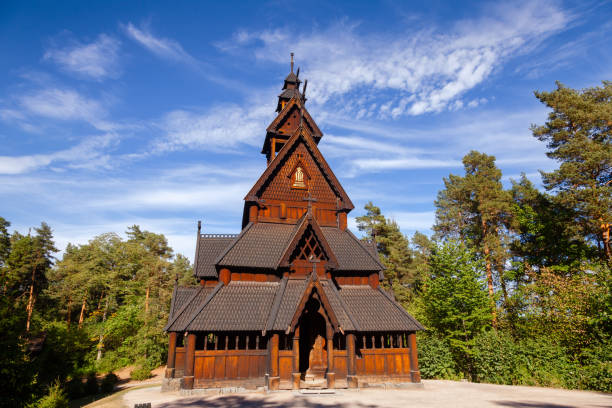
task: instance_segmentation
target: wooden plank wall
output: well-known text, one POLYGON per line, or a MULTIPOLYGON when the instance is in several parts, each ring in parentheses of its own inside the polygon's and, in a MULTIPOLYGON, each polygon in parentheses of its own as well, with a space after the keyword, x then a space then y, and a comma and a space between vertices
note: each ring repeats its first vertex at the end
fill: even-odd
POLYGON ((388 349, 362 349, 356 359, 356 373, 360 376, 410 376, 410 363, 409 348, 390 348, 388 349))
POLYGON ((175 378, 181 377, 184 375, 185 355, 185 347, 176 347, 175 362, 175 378))
POLYGON ((293 350, 279 350, 279 374, 281 381, 292 381, 293 363, 293 350))
POLYGON ((267 350, 199 350, 195 352, 194 376, 196 385, 201 385, 214 380, 243 379, 264 377, 266 369, 267 350))

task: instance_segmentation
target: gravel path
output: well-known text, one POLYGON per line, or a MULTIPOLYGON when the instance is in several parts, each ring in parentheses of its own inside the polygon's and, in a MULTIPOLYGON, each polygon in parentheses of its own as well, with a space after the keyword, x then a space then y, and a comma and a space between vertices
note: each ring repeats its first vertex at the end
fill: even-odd
POLYGON ((182 397, 175 393, 161 393, 160 387, 141 389, 130 391, 123 395, 122 405, 131 408, 137 403, 151 402, 153 408, 188 407, 259 407, 264 408, 297 407, 317 408, 330 407, 354 407, 358 408, 387 407, 409 408, 418 407, 499 408, 509 407, 514 408, 597 408, 612 407, 612 394, 534 387, 509 386, 433 380, 424 380, 424 388, 404 390, 398 389, 385 390, 381 389, 337 390, 336 394, 305 395, 290 391, 275 392, 266 394, 254 392, 219 395, 203 395, 195 397, 182 397))

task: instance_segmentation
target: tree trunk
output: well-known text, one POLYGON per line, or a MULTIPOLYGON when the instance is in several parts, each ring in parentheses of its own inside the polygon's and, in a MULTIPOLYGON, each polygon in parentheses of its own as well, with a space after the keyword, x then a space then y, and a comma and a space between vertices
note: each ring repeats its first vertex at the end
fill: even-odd
POLYGON ((34 267, 32 271, 32 279, 30 287, 28 304, 27 305, 27 313, 26 332, 29 332, 34 303, 34 291, 35 273, 36 267, 34 267))
POLYGON ((608 262, 612 262, 612 254, 610 242, 610 229, 611 225, 608 223, 602 223, 601 225, 603 242, 605 255, 608 262))
POLYGON ((494 291, 493 284, 492 269, 490 257, 490 251, 489 246, 486 240, 487 234, 487 229, 485 221, 481 219, 482 232, 483 246, 483 250, 485 261, 487 280, 488 292, 491 304, 492 312, 492 321, 493 327, 497 328, 497 321, 496 308, 494 298, 494 291))
POLYGON ((500 282, 502 290, 502 294, 504 299, 504 304, 507 305, 508 303, 508 296, 506 284, 505 279, 503 275, 503 271, 502 269, 499 273, 500 282))
POLYGON ((150 287, 148 285, 146 289, 145 306, 145 320, 147 315, 148 314, 149 302, 150 287))
POLYGON ((84 320, 84 315, 86 308, 86 302, 87 296, 84 296, 83 299, 81 311, 80 313, 78 326, 80 329, 84 320))
POLYGON ((67 307, 67 328, 70 329, 71 319, 71 313, 72 299, 73 298, 69 297, 67 307))
MULTIPOLYGON (((104 335, 103 333, 104 329, 104 325, 102 325, 102 331, 99 337, 99 341, 97 349, 97 356, 96 360, 100 360, 102 356, 102 351, 104 347, 104 335)), ((103 315, 103 323, 105 322, 107 314, 108 308, 108 297, 106 297, 105 307, 103 315)))

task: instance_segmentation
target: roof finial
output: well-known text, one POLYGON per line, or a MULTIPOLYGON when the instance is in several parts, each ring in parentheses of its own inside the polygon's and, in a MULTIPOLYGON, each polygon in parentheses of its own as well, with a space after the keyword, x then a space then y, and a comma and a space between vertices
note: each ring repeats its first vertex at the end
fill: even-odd
POLYGON ((294 65, 294 53, 292 52, 290 53, 291 57, 291 73, 293 73, 294 65))
POLYGON ((202 232, 201 231, 201 220, 198 220, 197 227, 198 225, 198 233, 202 232))

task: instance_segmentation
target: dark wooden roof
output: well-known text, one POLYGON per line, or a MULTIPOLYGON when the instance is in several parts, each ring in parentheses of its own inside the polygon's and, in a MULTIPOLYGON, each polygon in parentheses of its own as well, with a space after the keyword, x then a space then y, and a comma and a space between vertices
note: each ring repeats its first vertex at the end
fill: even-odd
MULTIPOLYGON (((226 287, 220 282, 217 287, 179 288, 176 293, 175 306, 165 330, 170 331, 284 331, 288 328, 305 293, 311 283, 311 277, 301 279, 284 279, 279 282, 258 282, 232 281, 226 287)), ((424 330, 423 326, 409 314, 389 295, 382 288, 374 289, 367 285, 348 285, 337 288, 331 280, 322 279, 319 284, 340 327, 343 331, 371 332, 376 331, 409 331, 424 330)))
POLYGON ((358 331, 378 331, 383 330, 392 331, 415 330, 424 330, 423 326, 407 312, 381 288, 375 290, 369 286, 361 285, 347 285, 341 287, 338 291, 339 296, 348 310, 349 310, 358 326, 358 331))
POLYGON ((206 278, 204 277, 214 278, 218 276, 216 271, 215 262, 221 253, 235 240, 238 235, 236 234, 202 234, 199 235, 196 247, 196 255, 194 269, 194 275, 199 278, 206 278))
POLYGON ((224 331, 243 330, 261 330, 264 326, 276 292, 279 287, 279 283, 235 281, 231 281, 228 286, 223 287, 185 329, 189 331, 195 330, 199 331, 218 330, 224 331))
MULTIPOLYGON (((296 89, 287 89, 280 94, 279 97, 283 97, 291 95, 293 96, 267 128, 266 131, 270 133, 275 133, 280 126, 291 113, 292 109, 301 109, 302 105, 301 98, 301 94, 296 89)), ((303 115, 303 120, 312 131, 312 136, 317 143, 322 137, 324 135, 314 120, 305 107, 304 106, 303 115)))
MULTIPOLYGON (((275 270, 279 267, 283 256, 288 250, 306 220, 302 221, 295 225, 258 222, 260 223, 249 223, 242 232, 219 256, 215 263, 220 266, 256 268, 275 270)), ((337 270, 352 271, 379 271, 385 268, 365 245, 349 231, 331 227, 320 227, 326 244, 331 251, 335 262, 329 264, 337 270)), ((316 222, 313 218, 312 222, 316 222)))
POLYGON ((356 237, 348 230, 343 230, 333 227, 320 227, 337 259, 339 265, 338 270, 363 271, 378 271, 384 269, 384 265, 378 260, 378 255, 374 256, 370 249, 365 246, 363 242, 356 237))

